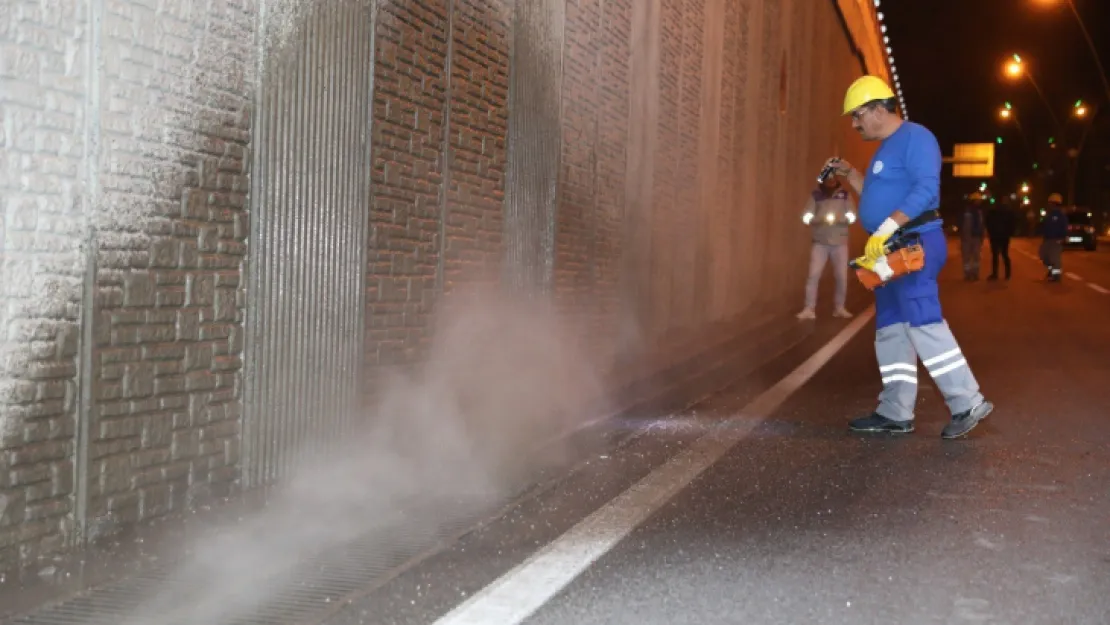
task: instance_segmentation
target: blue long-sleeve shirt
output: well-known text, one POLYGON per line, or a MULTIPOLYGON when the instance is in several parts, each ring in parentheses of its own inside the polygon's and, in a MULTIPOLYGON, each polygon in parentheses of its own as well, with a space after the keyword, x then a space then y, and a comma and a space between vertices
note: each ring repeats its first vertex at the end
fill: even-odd
POLYGON ((1063 239, 1067 237, 1068 233, 1068 218, 1062 208, 1056 207, 1048 211, 1043 223, 1043 235, 1044 239, 1063 239))
MULTIPOLYGON (((939 145, 933 133, 919 124, 907 121, 883 141, 873 157, 866 172, 859 207, 860 223, 868 233, 874 233, 884 221, 896 211, 901 211, 912 220, 926 211, 939 208, 941 157, 939 145)), ((936 220, 913 230, 919 232, 941 228, 941 220, 936 220)))

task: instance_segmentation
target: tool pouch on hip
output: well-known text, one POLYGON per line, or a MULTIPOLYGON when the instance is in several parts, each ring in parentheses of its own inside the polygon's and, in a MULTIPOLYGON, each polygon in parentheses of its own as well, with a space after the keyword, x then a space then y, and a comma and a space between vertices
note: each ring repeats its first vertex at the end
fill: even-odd
POLYGON ((869 290, 873 290, 901 277, 922 270, 925 263, 925 253, 918 237, 907 238, 888 244, 886 257, 875 264, 877 271, 869 270, 860 264, 861 259, 853 259, 849 264, 863 286, 869 290))

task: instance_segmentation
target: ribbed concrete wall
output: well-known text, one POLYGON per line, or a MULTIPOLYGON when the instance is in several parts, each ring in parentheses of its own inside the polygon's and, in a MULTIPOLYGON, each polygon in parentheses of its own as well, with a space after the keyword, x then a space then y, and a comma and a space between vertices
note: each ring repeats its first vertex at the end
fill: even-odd
MULTIPOLYGON (((352 105, 369 111, 368 229, 362 254, 328 248, 328 259, 365 259, 363 268, 332 263, 331 278, 366 274, 362 387, 370 400, 386 373, 420 364, 430 352, 434 316, 442 295, 470 283, 500 283, 547 297, 576 322, 613 384, 633 380, 723 340, 756 314, 792 311, 800 302, 808 236, 796 218, 819 166, 834 151, 862 164, 868 155, 838 111, 843 90, 861 69, 830 0, 395 0, 377 4, 373 33, 373 87, 352 105)), ((247 290, 248 255, 276 253, 248 235, 261 198, 248 198, 256 98, 272 93, 257 51, 294 47, 311 3, 236 1, 89 0, 54 14, 27 2, 0 12, 0 411, 5 426, 0 464, 0 571, 33 564, 43 555, 234 492, 242 473, 243 390, 245 325, 265 306, 290 318, 323 319, 308 309, 315 284, 294 278, 286 287, 247 290)), ((349 240, 295 218, 288 233, 266 230, 267 241, 349 240)), ((315 146, 331 126, 306 114, 290 142, 315 146)), ((313 169, 312 191, 325 198, 327 176, 313 169)), ((299 199, 283 197, 301 215, 316 217, 299 199)), ((282 427, 312 437, 311 425, 288 423, 282 427)), ((267 104, 271 119, 281 119, 279 96, 267 104)), ((866 33, 868 15, 860 11, 851 26, 866 33)), ((250 266, 281 268, 271 257, 250 266)))

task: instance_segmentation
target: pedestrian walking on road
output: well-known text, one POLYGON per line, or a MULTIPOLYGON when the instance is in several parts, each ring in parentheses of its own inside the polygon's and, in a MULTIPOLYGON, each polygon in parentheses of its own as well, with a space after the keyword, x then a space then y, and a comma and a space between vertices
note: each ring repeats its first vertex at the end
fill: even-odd
POLYGON ((812 191, 805 205, 802 220, 811 230, 812 241, 808 276, 805 289, 805 308, 796 316, 800 319, 814 319, 819 280, 827 262, 831 259, 836 287, 834 298, 834 317, 851 318, 851 313, 845 309, 848 268, 848 228, 856 219, 854 202, 849 194, 834 176, 830 176, 812 191))
POLYGON ((992 258, 992 271, 987 280, 994 281, 998 279, 999 257, 1003 258, 1006 281, 1011 279, 1011 260, 1009 254, 1009 246, 1016 227, 1016 217, 1010 205, 1008 199, 1004 198, 999 203, 988 208, 985 215, 985 224, 988 235, 992 258))
POLYGON ((975 281, 979 280, 981 252, 984 232, 983 215, 981 207, 983 197, 981 193, 975 192, 969 196, 969 202, 963 211, 960 225, 961 253, 965 281, 975 281))
POLYGON ((870 235, 861 265, 871 270, 885 252, 885 245, 895 232, 917 233, 924 251, 924 267, 876 288, 876 354, 883 386, 878 407, 871 415, 850 422, 853 431, 913 433, 919 357, 942 393, 952 416, 941 435, 946 439, 963 437, 993 411, 993 404, 986 400, 942 312, 937 278, 947 260, 947 244, 939 214, 941 153, 935 134, 920 124, 903 120, 896 112, 897 99, 888 84, 876 76, 863 76, 850 86, 844 98, 843 113, 852 117, 852 125, 864 140, 881 142, 863 176, 845 161, 833 157, 828 163, 860 194, 859 222, 870 235))
POLYGON ((1062 207, 1062 196, 1058 193, 1052 193, 1048 199, 1049 207, 1042 224, 1042 231, 1043 239, 1040 252, 1042 262, 1045 264, 1047 272, 1046 279, 1052 282, 1057 282, 1061 279, 1062 271, 1062 258, 1063 244, 1068 232, 1068 219, 1062 207))

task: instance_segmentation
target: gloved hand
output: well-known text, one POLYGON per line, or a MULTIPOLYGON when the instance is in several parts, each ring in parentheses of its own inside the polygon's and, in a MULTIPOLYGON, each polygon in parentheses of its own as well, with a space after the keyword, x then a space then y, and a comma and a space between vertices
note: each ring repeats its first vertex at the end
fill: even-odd
POLYGON ((886 255, 885 247, 886 243, 894 233, 899 228, 898 224, 888 217, 879 228, 871 235, 866 244, 864 254, 867 259, 872 262, 886 255))
POLYGON ((864 257, 872 262, 885 255, 885 244, 891 235, 879 232, 875 232, 867 241, 864 252, 864 257))
POLYGON ((870 259, 866 256, 862 256, 853 261, 859 266, 870 271, 875 271, 875 260, 870 259))

